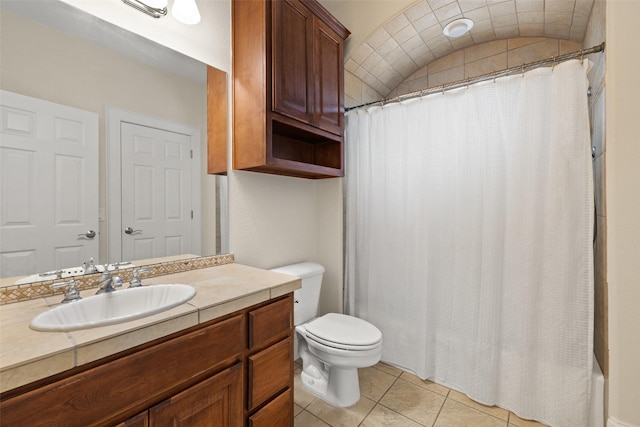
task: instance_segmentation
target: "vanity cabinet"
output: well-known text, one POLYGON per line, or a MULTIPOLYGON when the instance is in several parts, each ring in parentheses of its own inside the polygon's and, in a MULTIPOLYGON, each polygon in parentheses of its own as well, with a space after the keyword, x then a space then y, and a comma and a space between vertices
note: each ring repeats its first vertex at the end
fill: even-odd
POLYGON ((344 88, 343 43, 350 33, 315 0, 232 0, 233 61, 233 168, 269 173, 310 178, 343 177, 344 88))
POLYGON ((139 427, 211 425, 222 426, 260 425, 293 426, 293 349, 292 344, 293 322, 293 299, 290 295, 238 311, 232 314, 104 359, 5 393, 0 401, 0 426, 38 426, 42 425, 139 427))

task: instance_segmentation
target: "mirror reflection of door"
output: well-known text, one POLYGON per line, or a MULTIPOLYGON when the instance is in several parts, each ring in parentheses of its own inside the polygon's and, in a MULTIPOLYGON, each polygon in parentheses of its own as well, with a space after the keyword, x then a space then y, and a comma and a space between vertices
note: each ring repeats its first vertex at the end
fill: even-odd
POLYGON ((99 249, 98 220, 98 179, 98 114, 6 91, 0 91, 0 277, 8 277, 49 271, 67 267, 80 266, 92 257, 97 258, 99 249))
POLYGON ((156 128, 122 122, 121 127, 121 146, 122 190, 121 194, 122 218, 122 232, 121 243, 123 260, 147 259, 188 253, 192 253, 192 228, 193 212, 191 192, 193 160, 191 146, 191 138, 187 135, 156 128))

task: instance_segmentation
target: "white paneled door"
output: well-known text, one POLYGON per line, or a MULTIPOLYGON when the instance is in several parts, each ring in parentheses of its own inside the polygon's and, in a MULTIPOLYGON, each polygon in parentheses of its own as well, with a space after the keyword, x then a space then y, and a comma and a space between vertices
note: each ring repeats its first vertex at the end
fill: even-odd
POLYGON ((191 138, 187 135, 151 127, 122 122, 121 126, 122 214, 122 259, 127 260, 145 259, 182 254, 192 252, 192 222, 193 216, 191 191, 192 181, 192 161, 191 138))
POLYGON ((98 114, 5 91, 0 91, 0 277, 23 275, 81 265, 91 257, 98 258, 98 114))

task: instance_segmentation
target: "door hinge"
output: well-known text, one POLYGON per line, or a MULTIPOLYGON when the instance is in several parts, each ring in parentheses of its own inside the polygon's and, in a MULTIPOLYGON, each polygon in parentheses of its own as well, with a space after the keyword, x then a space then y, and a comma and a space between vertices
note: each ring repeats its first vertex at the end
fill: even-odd
POLYGON ((190 150, 190 158, 193 159, 193 150, 190 150))
POLYGON ((191 219, 195 218, 194 217, 194 213, 192 209, 191 214, 191 219))

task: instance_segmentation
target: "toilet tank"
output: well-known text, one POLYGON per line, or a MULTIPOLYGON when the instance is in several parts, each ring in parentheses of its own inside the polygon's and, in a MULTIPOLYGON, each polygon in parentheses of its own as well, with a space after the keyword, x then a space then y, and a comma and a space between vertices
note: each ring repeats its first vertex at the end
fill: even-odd
POLYGON ((304 262, 271 269, 272 271, 301 278, 302 285, 301 289, 294 291, 294 325, 299 325, 316 317, 318 308, 320 292, 323 274, 325 270, 323 266, 317 263, 311 262, 304 262))

